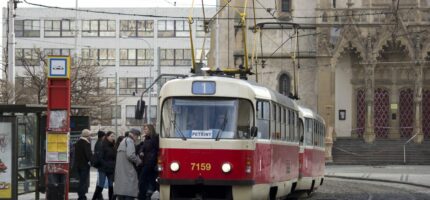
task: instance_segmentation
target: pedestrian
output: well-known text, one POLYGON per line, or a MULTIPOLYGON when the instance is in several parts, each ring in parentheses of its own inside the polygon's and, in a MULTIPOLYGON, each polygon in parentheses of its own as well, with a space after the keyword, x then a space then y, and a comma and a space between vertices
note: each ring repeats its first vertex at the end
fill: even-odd
POLYGON ((85 129, 83 130, 82 131, 81 136, 78 141, 74 144, 75 152, 75 160, 73 168, 77 171, 79 179, 78 194, 78 200, 86 200, 86 194, 88 191, 88 187, 90 167, 90 161, 92 157, 90 137, 91 136, 90 131, 91 130, 85 129))
MULTIPOLYGON (((109 130, 106 134, 102 144, 101 159, 101 164, 100 171, 104 173, 108 181, 108 188, 109 200, 113 200, 113 187, 115 168, 116 152, 114 147, 115 141, 115 136, 113 132, 109 130)), ((103 185, 105 184, 104 182, 103 185)))
POLYGON ((115 150, 116 152, 120 144, 125 137, 125 136, 120 135, 122 136, 118 136, 117 140, 116 138, 114 149, 115 147, 115 150))
POLYGON ((158 152, 158 141, 154 126, 150 124, 146 124, 143 129, 142 144, 138 151, 139 157, 143 160, 141 172, 139 175, 139 200, 150 200, 152 195, 156 188, 156 183, 155 181, 157 177, 157 171, 156 171, 158 152))
POLYGON ((132 128, 129 132, 128 136, 124 138, 118 147, 117 151, 114 180, 115 180, 114 189, 114 193, 118 200, 131 200, 138 197, 138 180, 137 173, 134 167, 141 164, 141 159, 136 155, 135 148, 135 143, 138 138, 141 132, 137 129, 132 128))
POLYGON ((92 166, 98 169, 98 176, 96 184, 96 187, 93 195, 92 200, 103 200, 103 196, 102 193, 104 186, 106 178, 106 177, 105 173, 101 170, 102 160, 101 162, 102 156, 102 144, 105 137, 105 132, 99 130, 97 134, 98 138, 96 143, 94 147, 94 154, 92 160, 92 166))

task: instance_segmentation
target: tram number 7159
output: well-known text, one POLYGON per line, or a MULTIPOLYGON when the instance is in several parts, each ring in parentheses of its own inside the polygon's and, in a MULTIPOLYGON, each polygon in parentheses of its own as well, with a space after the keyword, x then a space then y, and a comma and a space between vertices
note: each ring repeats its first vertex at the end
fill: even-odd
POLYGON ((212 168, 210 163, 190 163, 191 165, 191 170, 193 171, 197 170, 195 171, 210 171, 211 169, 212 168))

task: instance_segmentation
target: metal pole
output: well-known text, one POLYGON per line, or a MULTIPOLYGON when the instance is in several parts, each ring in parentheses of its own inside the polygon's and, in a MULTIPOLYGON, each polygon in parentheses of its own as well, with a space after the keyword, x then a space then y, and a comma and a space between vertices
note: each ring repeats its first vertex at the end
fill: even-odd
POLYGON ((8 49, 8 60, 7 73, 9 84, 11 84, 11 96, 8 103, 14 104, 15 102, 15 43, 14 22, 14 16, 15 12, 14 5, 14 0, 9 0, 8 11, 9 24, 8 31, 8 41, 7 39, 8 45, 7 43, 8 49))
MULTIPOLYGON (((216 52, 215 56, 216 54, 216 68, 218 69, 220 68, 220 64, 219 62, 220 58, 218 57, 220 57, 219 52, 219 21, 218 16, 217 14, 216 23, 216 34, 215 38, 216 52)), ((219 3, 219 1, 216 1, 216 7, 218 7, 219 3)), ((227 65, 228 67, 228 64, 227 65)))
POLYGON ((115 133, 118 134, 118 122, 117 124, 118 120, 117 115, 118 110, 117 106, 118 108, 118 89, 119 91, 118 82, 118 73, 116 69, 115 76, 115 87, 116 91, 115 100, 115 110, 114 108, 115 114, 115 133))
MULTIPOLYGON (((151 107, 152 91, 152 87, 149 91, 148 96, 148 101, 147 118, 147 124, 149 124, 152 122, 150 121, 151 115, 151 107)), ((149 69, 149 82, 151 86, 152 83, 152 67, 154 66, 150 66, 149 69)), ((155 66, 155 61, 154 64, 155 66)), ((154 50, 155 52, 155 49, 154 50)))
POLYGON ((75 28, 74 33, 75 33, 74 37, 75 41, 74 40, 75 44, 75 55, 73 61, 74 59, 75 68, 78 62, 78 44, 77 46, 78 40, 78 13, 77 8, 78 10, 78 0, 76 0, 75 3, 75 10, 76 8, 75 15, 75 23, 74 30, 75 28))

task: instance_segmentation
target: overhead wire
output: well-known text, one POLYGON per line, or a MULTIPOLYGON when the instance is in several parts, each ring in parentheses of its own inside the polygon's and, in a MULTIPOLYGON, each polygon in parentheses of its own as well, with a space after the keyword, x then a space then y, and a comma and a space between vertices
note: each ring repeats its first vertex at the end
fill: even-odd
MULTIPOLYGON (((73 8, 62 7, 56 6, 52 6, 48 5, 29 2, 28 0, 22 0, 26 3, 34 6, 47 8, 74 11, 93 13, 104 14, 108 14, 124 16, 146 17, 153 18, 164 18, 179 19, 183 19, 185 20, 189 18, 185 16, 176 16, 160 15, 142 14, 132 13, 116 12, 97 10, 86 9, 78 8, 79 9, 73 8)), ((349 14, 338 15, 324 16, 302 16, 294 17, 293 15, 293 18, 312 18, 316 19, 321 18, 334 18, 338 17, 357 16, 375 15, 379 15, 392 14, 392 12, 373 12, 375 13, 371 13, 349 14)), ((229 18, 231 17, 226 18, 221 17, 220 20, 234 20, 237 18, 229 18)), ((258 19, 273 19, 273 17, 261 17, 259 18, 255 18, 258 19)), ((193 17, 196 19, 200 20, 203 18, 201 17, 193 17)), ((233 8, 237 10, 237 7, 233 6, 230 6, 233 8)), ((409 8, 413 10, 413 7, 409 8)), ((252 19, 246 19, 249 20, 254 20, 252 19)))

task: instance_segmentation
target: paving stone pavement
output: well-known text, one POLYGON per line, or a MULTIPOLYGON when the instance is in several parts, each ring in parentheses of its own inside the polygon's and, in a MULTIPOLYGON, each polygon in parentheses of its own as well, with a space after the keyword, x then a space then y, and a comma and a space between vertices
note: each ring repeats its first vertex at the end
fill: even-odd
MULTIPOLYGON (((337 177, 341 178, 370 180, 391 182, 398 183, 402 183, 430 188, 430 166, 426 165, 399 165, 377 166, 355 165, 326 165, 326 177, 337 177)), ((95 189, 97 174, 97 170, 92 169, 90 173, 90 183, 89 192, 86 197, 90 200, 95 189)), ((19 196, 18 200, 33 200, 35 196, 34 192, 29 194, 19 196)), ((77 193, 69 193, 69 199, 72 200, 77 199, 77 193)), ((107 189, 104 189, 103 195, 107 200, 108 194, 107 189)), ((40 199, 45 199, 45 194, 40 193, 40 199)), ((158 193, 155 193, 152 199, 158 199, 158 193)))
MULTIPOLYGON (((87 195, 86 195, 89 200, 91 199, 95 190, 96 183, 97 179, 97 170, 93 168, 91 168, 90 175, 90 187, 89 187, 87 195)), ((17 198, 20 200, 34 200, 35 198, 35 193, 28 193, 30 194, 21 195, 17 198)), ((78 197, 77 193, 69 193, 69 200, 76 200, 78 197)), ((104 189, 102 193, 104 198, 104 199, 108 199, 108 189, 104 189)), ((155 200, 159 199, 158 192, 156 192, 152 197, 153 200, 155 200)), ((45 199, 45 195, 44 193, 40 193, 40 199, 43 200, 45 199)))
POLYGON ((401 183, 413 185, 426 187, 430 188, 430 166, 426 165, 399 165, 377 166, 355 165, 326 165, 326 177, 334 177, 347 178, 360 179, 401 183))

